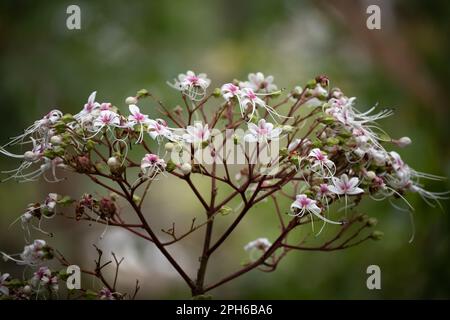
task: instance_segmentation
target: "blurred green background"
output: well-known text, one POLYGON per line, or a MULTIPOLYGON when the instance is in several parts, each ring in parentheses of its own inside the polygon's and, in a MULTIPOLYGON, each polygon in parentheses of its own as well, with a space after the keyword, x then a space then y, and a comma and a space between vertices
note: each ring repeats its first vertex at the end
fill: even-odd
MULTIPOLYGON (((124 108, 124 98, 143 88, 150 89, 173 107, 181 101, 164 82, 189 69, 208 73, 215 87, 234 78, 246 78, 247 73, 258 71, 273 75, 279 87, 293 88, 320 74, 329 75, 332 86, 338 86, 349 96, 357 96, 362 110, 375 104, 395 108, 396 116, 382 121, 382 125, 393 137, 410 136, 414 143, 400 152, 405 160, 418 170, 445 176, 450 176, 449 121, 450 48, 448 38, 449 30, 450 2, 410 0, 382 1, 263 1, 76 1, 0 1, 0 100, 2 123, 0 127, 1 144, 56 106, 66 112, 78 112, 92 91, 97 90, 98 101, 109 101, 124 108), (366 7, 370 4, 380 4, 382 29, 371 31, 366 28, 366 7), (71 4, 80 5, 82 29, 71 31, 66 28, 66 7, 71 4)), ((369 242, 349 250, 331 253, 301 252, 289 254, 274 273, 252 272, 210 293, 216 298, 337 299, 425 298, 450 298, 450 220, 447 200, 443 202, 443 210, 428 207, 417 195, 411 195, 407 198, 415 205, 416 238, 412 244, 408 243, 411 229, 408 216, 383 202, 364 203, 365 211, 380 220, 378 228, 386 234, 381 242, 369 242), (380 265, 382 272, 382 290, 369 291, 366 287, 366 267, 371 264, 380 265)), ((55 219, 45 224, 44 228, 56 230, 54 239, 37 234, 62 251, 71 262, 93 269, 94 250, 92 244, 126 257, 121 277, 120 291, 131 290, 137 277, 143 288, 138 298, 186 298, 190 293, 165 261, 151 246, 111 227, 103 241, 97 238, 104 228, 90 227, 85 223, 72 224, 55 219)), ((12 181, 0 184, 0 249, 10 253, 20 252, 25 244, 20 224, 8 228, 29 202, 40 201, 49 192, 66 193, 76 197, 87 191, 95 191, 95 187, 78 178, 54 186, 41 182, 19 184, 12 181)), ((266 236, 273 241, 277 231, 272 202, 267 202, 254 209, 223 249, 212 256, 207 281, 211 282, 237 269, 246 256, 242 246, 257 237, 266 236)), ((146 207, 157 230, 176 221, 181 229, 186 228, 193 217, 201 217, 200 206, 184 185, 174 184, 170 178, 151 191, 146 207)), ((193 276, 197 266, 199 234, 188 241, 171 249, 193 276)), ((21 277, 23 269, 1 261, 0 270, 21 277)), ((426 188, 436 191, 450 190, 449 181, 428 183, 426 188)), ((17 162, 1 157, 0 166, 5 170, 17 167, 17 162)), ((155 117, 149 101, 144 110, 155 117)), ((84 285, 100 285, 86 278, 84 285)), ((287 209, 289 202, 282 200, 281 205, 287 209)))

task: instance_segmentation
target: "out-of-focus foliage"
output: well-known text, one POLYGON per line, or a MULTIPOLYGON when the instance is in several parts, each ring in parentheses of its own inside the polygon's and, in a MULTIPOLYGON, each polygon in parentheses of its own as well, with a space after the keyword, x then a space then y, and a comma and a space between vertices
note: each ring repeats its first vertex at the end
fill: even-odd
MULTIPOLYGON (((97 90, 99 99, 124 107, 123 99, 144 87, 165 99, 167 104, 175 106, 179 98, 164 82, 189 69, 208 73, 215 87, 237 75, 244 79, 247 73, 257 71, 273 74, 279 87, 292 88, 319 74, 329 75, 332 86, 339 86, 348 96, 357 95, 360 106, 378 105, 396 108, 396 116, 383 121, 383 127, 394 137, 409 135, 414 143, 402 152, 404 159, 417 170, 450 176, 448 109, 450 76, 448 60, 450 49, 448 40, 450 3, 446 1, 427 2, 418 0, 376 1, 382 7, 382 30, 368 31, 365 27, 365 1, 297 1, 84 1, 78 0, 82 16, 82 30, 70 31, 66 27, 68 1, 1 1, 0 6, 0 102, 2 118, 0 137, 3 142, 55 106, 69 112, 78 112, 92 91, 97 90)), ((227 298, 450 298, 450 221, 447 202, 443 202, 443 210, 428 207, 419 198, 411 197, 415 210, 416 235, 413 244, 408 243, 411 231, 409 216, 394 209, 387 203, 367 203, 363 209, 380 221, 379 228, 386 234, 382 242, 371 242, 343 252, 325 253, 292 253, 274 274, 255 271, 213 292, 213 296, 227 298), (366 287, 366 267, 371 264, 380 265, 382 272, 382 290, 369 291, 366 287)), ((141 298, 169 298, 184 297, 188 294, 159 254, 147 244, 110 229, 103 241, 98 240, 101 229, 52 221, 57 233, 49 241, 77 263, 92 266, 93 250, 91 242, 127 257, 121 279, 125 288, 131 288, 137 276, 142 284, 141 298)), ((10 252, 21 252, 24 241, 20 225, 8 226, 21 213, 28 202, 38 201, 52 190, 77 196, 93 187, 77 180, 72 184, 49 185, 42 182, 18 185, 12 181, 0 184, 0 249, 10 252)), ((269 231, 275 223, 272 204, 268 201, 254 210, 225 247, 213 257, 207 280, 216 279, 238 268, 245 256, 242 245, 259 236, 273 236, 269 231)), ((188 226, 192 217, 198 215, 199 205, 183 188, 164 180, 145 205, 160 227, 170 226, 172 214, 181 226, 188 226)), ((199 253, 194 240, 174 249, 193 275, 199 253)), ((21 274, 11 263, 0 262, 0 271, 21 274)), ((449 183, 429 183, 429 189, 449 190, 449 183)), ((8 169, 16 164, 1 157, 1 169, 8 169)), ((153 115, 152 104, 148 102, 146 111, 153 115)), ((287 208, 289 203, 283 200, 280 204, 287 208)))

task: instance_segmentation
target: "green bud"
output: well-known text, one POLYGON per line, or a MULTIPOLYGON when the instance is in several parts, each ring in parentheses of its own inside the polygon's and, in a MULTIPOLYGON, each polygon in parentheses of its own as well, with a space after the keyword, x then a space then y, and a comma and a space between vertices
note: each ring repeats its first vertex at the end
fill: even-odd
POLYGON ((220 208, 218 212, 222 215, 225 216, 233 212, 233 209, 227 206, 224 206, 220 208))
POLYGON ((312 146, 315 148, 319 148, 323 146, 323 143, 319 140, 315 140, 312 142, 312 146))
POLYGON ((213 96, 217 98, 221 96, 222 95, 221 90, 220 88, 215 88, 213 92, 213 96))
POLYGON ((332 117, 325 116, 327 117, 323 117, 319 119, 319 122, 324 123, 322 124, 330 125, 334 123, 335 119, 332 117))
POLYGON ((372 217, 373 218, 369 218, 366 223, 368 225, 366 226, 372 227, 377 225, 378 221, 377 219, 372 217))
POLYGON ((313 89, 315 88, 317 83, 315 79, 312 79, 308 81, 305 87, 309 89, 313 89))
POLYGON ((95 147, 96 143, 92 140, 88 140, 86 143, 86 147, 88 151, 93 150, 95 147))
POLYGON ((55 155, 62 157, 63 156, 65 152, 64 148, 60 146, 55 146, 53 150, 55 155))
POLYGON ((326 143, 328 146, 332 146, 337 145, 341 142, 340 141, 339 139, 334 137, 331 137, 327 139, 326 143))
POLYGON ((53 126, 55 127, 53 127, 56 132, 56 133, 61 134, 59 133, 64 133, 66 130, 66 124, 64 122, 60 121, 59 121, 53 126))
POLYGON ((149 94, 148 90, 144 89, 142 89, 138 91, 136 96, 138 99, 141 98, 148 96, 149 94))
POLYGON ((64 196, 59 200, 56 202, 60 205, 65 206, 71 205, 74 202, 76 201, 71 198, 72 197, 65 195, 67 196, 64 196))
POLYGON ((54 159, 56 156, 55 152, 53 150, 49 149, 45 150, 43 153, 44 157, 51 159, 54 159))
POLYGON ((61 119, 62 122, 66 124, 70 123, 71 122, 75 121, 75 120, 72 114, 65 114, 61 119))
POLYGON ((97 292, 93 291, 89 289, 84 293, 84 297, 88 300, 92 300, 97 299, 98 295, 97 292))
POLYGON ((280 154, 281 158, 284 158, 288 156, 289 154, 288 150, 287 148, 283 148, 281 149, 280 150, 280 154))
POLYGON ((166 170, 167 172, 171 172, 175 170, 176 168, 176 166, 174 162, 170 159, 167 163, 166 170))
POLYGON ((339 133, 339 136, 346 139, 352 137, 352 133, 346 130, 343 130, 343 131, 339 133))
POLYGON ((133 195, 133 202, 136 202, 134 203, 139 204, 141 200, 141 199, 142 198, 137 195, 133 195))
POLYGON ((298 168, 300 164, 300 160, 298 156, 294 156, 290 158, 291 163, 295 165, 298 168))
POLYGON ((382 239, 384 235, 384 233, 380 231, 376 230, 371 233, 370 238, 377 241, 382 239))
POLYGON ((62 281, 66 281, 69 276, 69 274, 67 274, 67 270, 63 269, 62 269, 58 272, 58 276, 62 281))

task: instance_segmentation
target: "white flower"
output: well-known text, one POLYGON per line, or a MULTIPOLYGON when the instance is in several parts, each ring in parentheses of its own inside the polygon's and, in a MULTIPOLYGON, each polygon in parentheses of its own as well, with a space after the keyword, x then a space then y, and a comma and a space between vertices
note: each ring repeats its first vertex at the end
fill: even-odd
POLYGON ((242 88, 242 93, 240 101, 240 107, 242 116, 243 116, 245 112, 248 105, 250 105, 252 109, 251 116, 250 114, 250 119, 251 119, 258 106, 264 108, 266 108, 266 103, 260 98, 259 98, 253 90, 249 88, 244 88, 243 90, 242 88))
POLYGON ((154 177, 159 173, 165 170, 166 166, 166 164, 164 160, 158 157, 160 156, 153 154, 146 154, 141 161, 141 169, 143 173, 149 176, 154 177))
POLYGON ((144 125, 148 124, 149 120, 148 115, 142 114, 138 106, 131 104, 133 105, 129 105, 129 109, 131 114, 128 118, 129 123, 127 124, 130 126, 139 125, 140 127, 140 133, 138 138, 136 142, 137 144, 142 142, 143 138, 144 125))
POLYGON ((36 288, 42 287, 46 287, 50 288, 54 292, 58 291, 59 288, 58 283, 58 279, 56 275, 52 276, 52 272, 51 271, 48 267, 44 266, 42 266, 35 272, 31 280, 33 286, 38 287, 36 288))
POLYGON ((253 123, 248 123, 248 129, 249 133, 244 136, 244 140, 248 142, 266 142, 278 138, 282 131, 282 128, 274 128, 273 123, 267 123, 265 119, 260 119, 257 126, 253 123))
POLYGON ((167 84, 176 89, 182 92, 192 100, 198 101, 202 99, 206 93, 206 89, 210 86, 211 80, 207 78, 207 75, 203 73, 197 75, 192 71, 187 71, 187 74, 178 74, 178 79, 174 79, 174 84, 167 82, 167 84))
POLYGON ((240 99, 241 91, 239 87, 231 83, 227 83, 223 85, 222 84, 221 91, 222 95, 225 100, 228 101, 234 97, 240 99))
POLYGON ((100 107, 99 103, 95 101, 96 97, 96 90, 89 95, 87 103, 86 103, 81 111, 76 115, 75 116, 76 119, 82 121, 80 122, 84 122, 85 118, 85 117, 89 116, 92 112, 100 107))
POLYGON ((41 119, 34 122, 34 124, 25 129, 23 134, 17 136, 10 139, 8 143, 0 147, 0 153, 5 155, 9 157, 18 158, 23 158, 23 155, 18 155, 11 153, 4 149, 5 147, 10 146, 17 144, 24 144, 25 138, 29 137, 33 143, 34 146, 37 142, 45 147, 48 145, 49 140, 54 133, 54 130, 50 127, 55 123, 60 120, 63 115, 61 111, 57 110, 53 110, 50 112, 41 119), (31 136, 34 135, 34 138, 31 136))
POLYGON ((9 288, 5 285, 7 280, 8 279, 10 275, 8 273, 4 273, 2 276, 0 273, 0 295, 8 296, 9 294, 9 288))
POLYGON ((272 244, 270 242, 267 238, 259 238, 255 240, 250 242, 244 246, 244 250, 249 251, 256 249, 264 252, 268 250, 272 244))
POLYGON ((329 178, 333 176, 334 176, 336 169, 334 162, 328 159, 327 155, 325 155, 319 148, 315 148, 310 151, 308 157, 312 160, 312 164, 311 168, 313 171, 318 167, 320 171, 314 171, 321 174, 325 177, 329 178))
POLYGON ((320 198, 328 196, 330 193, 329 186, 327 184, 323 183, 319 185, 319 189, 317 193, 317 197, 320 198))
POLYGON ((342 174, 340 178, 332 177, 332 179, 333 185, 330 185, 329 188, 330 191, 338 195, 355 195, 359 194, 364 193, 364 190, 358 187, 359 181, 358 177, 354 177, 350 179, 348 178, 347 174, 342 174))
POLYGON ((101 289, 98 295, 101 301, 102 300, 115 300, 115 298, 113 294, 108 288, 105 287, 101 289))
POLYGON ((13 255, 9 255, 2 253, 3 257, 5 261, 10 260, 15 262, 20 265, 25 265, 34 266, 38 265, 44 261, 44 260, 52 258, 51 252, 51 248, 48 246, 44 240, 35 240, 32 244, 25 246, 23 252, 15 255, 19 255, 21 260, 12 257, 13 255))
POLYGON ((157 120, 150 119, 148 122, 148 132, 152 139, 156 139, 160 137, 164 137, 170 139, 174 138, 173 137, 172 133, 167 124, 163 119, 155 119, 157 120))
POLYGON ((196 123, 192 126, 188 126, 186 129, 187 133, 183 134, 183 140, 188 143, 195 144, 200 144, 208 140, 210 136, 210 131, 208 128, 208 124, 203 125, 201 122, 194 122, 196 123))
POLYGON ((99 115, 93 122, 93 129, 98 132, 106 126, 107 127, 111 126, 114 127, 119 127, 120 125, 120 118, 118 114, 112 111, 108 110, 102 110, 99 115))
POLYGON ((133 105, 129 105, 129 110, 131 114, 130 116, 129 114, 128 120, 131 124, 135 125, 136 124, 144 124, 148 123, 149 120, 148 115, 143 114, 140 112, 140 108, 136 105, 132 104, 133 105))
POLYGON ((48 212, 53 213, 57 204, 57 203, 59 196, 58 194, 54 193, 49 193, 45 200, 44 204, 43 204, 42 208, 47 210, 48 212))
POLYGON ((291 210, 295 213, 292 215, 301 217, 306 213, 312 214, 318 218, 326 222, 334 224, 341 224, 341 222, 337 222, 330 220, 326 218, 320 214, 322 210, 316 205, 317 201, 309 198, 304 194, 301 194, 296 196, 296 200, 291 204, 291 210))
POLYGON ((33 243, 24 247, 24 251, 20 254, 20 256, 23 261, 23 263, 18 263, 21 264, 32 265, 36 265, 42 262, 46 258, 46 254, 48 247, 45 241, 43 240, 35 240, 33 243))
POLYGON ((270 92, 277 91, 277 87, 274 83, 273 85, 274 77, 270 75, 266 77, 265 77, 263 73, 259 72, 255 73, 250 73, 248 76, 249 81, 241 82, 239 84, 241 88, 249 88, 253 90, 254 91, 263 90, 266 92, 270 92))

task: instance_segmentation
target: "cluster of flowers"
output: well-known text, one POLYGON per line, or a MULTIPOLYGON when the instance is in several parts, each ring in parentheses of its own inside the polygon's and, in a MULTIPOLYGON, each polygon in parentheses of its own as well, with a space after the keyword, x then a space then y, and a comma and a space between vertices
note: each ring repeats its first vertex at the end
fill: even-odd
MULTIPOLYGON (((132 143, 144 145, 146 151, 140 161, 141 176, 151 180, 165 171, 172 172, 176 167, 185 175, 193 174, 193 162, 174 164, 164 160, 164 156, 150 151, 145 144, 146 134, 159 145, 165 143, 165 151, 177 151, 182 142, 193 148, 203 148, 212 141, 212 129, 218 120, 191 123, 192 112, 201 108, 211 96, 224 98, 224 103, 220 108, 230 108, 227 128, 246 124, 248 130, 243 139, 250 143, 265 143, 286 138, 286 147, 281 150, 278 160, 280 171, 266 175, 261 183, 248 181, 246 193, 258 184, 265 188, 275 185, 281 173, 289 169, 296 169, 296 174, 291 181, 301 181, 301 187, 292 198, 291 215, 298 217, 310 216, 311 221, 320 220, 326 223, 341 225, 345 220, 336 221, 328 217, 330 205, 343 198, 345 212, 358 204, 364 194, 376 200, 400 198, 412 209, 405 197, 406 192, 416 192, 430 205, 446 197, 448 192, 436 193, 425 190, 418 179, 440 179, 440 177, 419 172, 408 166, 396 151, 387 151, 383 145, 389 143, 403 148, 411 143, 411 138, 391 139, 375 122, 393 114, 387 109, 374 114, 375 107, 365 112, 358 111, 355 105, 355 98, 348 98, 339 88, 330 89, 328 78, 320 76, 308 83, 304 89, 297 87, 290 93, 285 101, 292 101, 293 105, 287 115, 281 115, 278 108, 282 103, 270 106, 272 99, 276 99, 280 94, 272 76, 265 77, 261 72, 249 74, 248 81, 235 81, 224 84, 207 95, 211 81, 206 74, 189 71, 185 74, 180 74, 170 86, 181 92, 189 113, 189 122, 181 125, 171 117, 178 127, 172 129, 164 119, 152 119, 137 106, 140 99, 151 95, 147 90, 140 90, 136 96, 126 98, 129 112, 126 116, 109 102, 96 102, 96 92, 92 93, 81 111, 73 116, 54 109, 0 149, 1 154, 23 160, 18 168, 8 172, 12 178, 22 181, 32 181, 43 175, 48 182, 61 181, 56 176, 56 168, 70 169, 82 173, 91 173, 91 160, 87 155, 97 144, 105 141, 116 152, 103 162, 110 168, 110 174, 122 174, 126 167, 135 164, 126 157, 128 148, 132 143), (5 149, 15 145, 30 146, 29 150, 22 154, 13 153, 5 149), (297 138, 308 118, 314 119, 306 136, 297 138), (233 109, 236 105, 240 120, 235 123, 233 109), (309 116, 301 115, 296 110, 310 110, 309 116), (267 115, 273 119, 273 123, 267 121, 267 115), (73 153, 68 152, 69 145, 73 153)), ((88 195, 76 204, 80 216, 87 208, 98 213, 99 217, 106 220, 113 217, 117 209, 113 200, 105 198, 97 201, 88 195)), ((23 225, 33 218, 51 217, 57 204, 66 201, 51 193, 43 204, 32 204, 21 218, 23 225)), ((25 248, 20 260, 7 256, 11 260, 35 266, 36 261, 52 254, 43 241, 38 240, 25 248)), ((265 251, 272 245, 267 238, 260 238, 245 245, 245 250, 265 251)), ((44 276, 48 284, 53 282, 47 271, 44 276)), ((245 176, 247 168, 242 170, 240 176, 245 176)))
POLYGON ((0 276, 0 299, 16 299, 25 300, 30 299, 33 297, 45 297, 46 294, 55 294, 59 291, 58 281, 59 277, 57 272, 53 272, 46 266, 42 266, 42 264, 54 258, 53 249, 43 240, 38 239, 25 246, 23 252, 15 255, 9 255, 2 253, 4 259, 14 261, 20 265, 25 265, 37 268, 36 272, 34 272, 31 278, 27 280, 11 279, 10 275, 6 273, 0 276))

